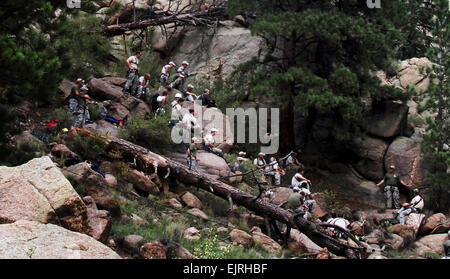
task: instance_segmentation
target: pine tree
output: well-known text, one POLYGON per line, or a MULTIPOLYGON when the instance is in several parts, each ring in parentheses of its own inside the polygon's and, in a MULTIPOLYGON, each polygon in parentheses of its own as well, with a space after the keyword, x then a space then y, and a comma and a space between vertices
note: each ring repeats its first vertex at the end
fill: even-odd
POLYGON ((71 23, 76 21, 77 16, 82 13, 91 13, 95 11, 93 3, 98 1, 82 2, 83 11, 68 8, 65 1, 55 0, 51 1, 37 0, 5 0, 0 2, 0 59, 2 67, 0 67, 0 131, 1 139, 10 128, 9 124, 15 119, 12 109, 26 99, 38 104, 48 104, 55 103, 59 85, 63 79, 75 71, 79 72, 79 68, 73 67, 74 61, 80 61, 73 57, 79 57, 82 49, 88 45, 93 58, 91 63, 95 63, 96 59, 105 59, 105 52, 110 51, 104 42, 96 47, 92 45, 100 41, 96 35, 91 38, 87 32, 83 33, 82 28, 76 29, 71 23), (77 39, 70 36, 78 30, 81 43, 73 43, 70 39, 77 39), (69 33, 67 28, 72 28, 69 33))
POLYGON ((427 90, 419 95, 424 102, 422 109, 433 113, 433 117, 427 117, 427 131, 423 138, 422 147, 425 152, 431 152, 433 156, 433 161, 434 171, 429 178, 434 191, 434 203, 433 208, 444 210, 448 210, 449 206, 449 197, 447 192, 450 184, 450 174, 447 172, 450 167, 450 154, 448 147, 450 144, 450 45, 450 13, 448 0, 437 0, 433 2, 432 34, 433 36, 433 43, 427 52, 427 57, 435 64, 426 70, 426 76, 431 80, 430 85, 427 90))
POLYGON ((266 95, 270 97, 279 96, 279 101, 282 106, 280 136, 281 153, 289 152, 294 146, 293 121, 294 108, 301 109, 304 115, 309 115, 311 121, 318 115, 327 117, 332 123, 332 135, 336 142, 345 143, 352 137, 361 133, 364 116, 363 99, 369 95, 377 99, 404 99, 408 95, 401 95, 400 91, 389 87, 381 87, 379 81, 372 75, 375 70, 391 68, 392 59, 399 55, 397 51, 405 40, 403 35, 396 27, 411 19, 404 15, 404 21, 394 20, 399 18, 397 13, 407 14, 401 7, 407 1, 393 1, 381 9, 369 9, 364 1, 319 1, 297 0, 272 1, 268 0, 259 1, 253 0, 247 1, 229 0, 228 5, 230 15, 243 14, 254 20, 250 27, 253 34, 263 37, 275 50, 275 55, 267 57, 264 61, 254 61, 241 67, 239 79, 249 85, 248 96, 266 95))

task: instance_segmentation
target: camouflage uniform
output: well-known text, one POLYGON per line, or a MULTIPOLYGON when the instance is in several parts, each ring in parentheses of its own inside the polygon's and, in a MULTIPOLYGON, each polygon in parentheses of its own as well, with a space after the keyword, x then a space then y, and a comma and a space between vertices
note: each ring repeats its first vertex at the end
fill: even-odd
POLYGON ((383 191, 386 198, 386 205, 388 209, 393 208, 392 206, 397 209, 400 208, 399 201, 400 193, 399 195, 399 190, 397 186, 399 182, 399 176, 395 173, 391 173, 387 172, 385 176, 385 184, 388 185, 384 187, 383 191))
POLYGON ((72 96, 69 100, 69 112, 73 115, 75 116, 74 122, 74 126, 77 127, 83 127, 86 122, 90 120, 90 116, 89 111, 86 107, 87 105, 85 97, 84 99, 85 94, 81 92, 80 88, 76 87, 73 87, 71 92, 72 96), (74 93, 78 91, 78 96, 74 93))

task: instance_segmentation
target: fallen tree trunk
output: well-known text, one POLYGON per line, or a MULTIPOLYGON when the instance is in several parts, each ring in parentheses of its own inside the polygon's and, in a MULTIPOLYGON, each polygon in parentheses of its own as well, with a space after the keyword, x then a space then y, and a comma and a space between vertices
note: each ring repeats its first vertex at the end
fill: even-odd
MULTIPOLYGON (((337 255, 344 256, 351 258, 358 258, 358 253, 363 247, 356 248, 345 244, 327 235, 325 231, 321 226, 308 221, 290 211, 283 209, 278 206, 259 199, 253 195, 235 188, 205 174, 189 170, 187 166, 164 157, 152 152, 147 149, 122 139, 111 137, 106 137, 105 141, 109 149, 117 150, 121 152, 124 159, 135 162, 138 169, 150 174, 156 172, 162 179, 166 179, 171 176, 187 185, 200 188, 224 199, 228 201, 230 198, 236 204, 243 206, 259 215, 268 217, 274 219, 298 230, 303 233, 319 246, 323 247, 327 247, 329 251, 337 255)), ((77 128, 78 134, 83 134, 87 136, 94 136, 93 133, 87 130, 77 128)))
POLYGON ((101 32, 107 36, 113 36, 120 35, 128 31, 146 28, 150 26, 158 26, 173 23, 180 25, 205 26, 203 25, 213 24, 217 21, 219 17, 223 17, 225 14, 225 4, 221 4, 205 10, 183 12, 170 15, 162 14, 154 14, 152 18, 135 22, 111 25, 101 28, 96 28, 91 31, 96 32, 101 32))

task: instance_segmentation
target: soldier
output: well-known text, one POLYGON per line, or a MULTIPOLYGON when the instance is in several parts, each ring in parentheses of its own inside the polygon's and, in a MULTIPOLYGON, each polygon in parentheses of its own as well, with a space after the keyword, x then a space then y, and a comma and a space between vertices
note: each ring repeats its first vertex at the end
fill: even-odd
MULTIPOLYGON (((311 194, 311 192, 306 188, 301 188, 297 187, 302 197, 301 198, 301 202, 303 205, 305 209, 305 213, 303 217, 303 218, 307 220, 308 218, 308 214, 306 213, 314 214, 316 209, 316 201, 312 199, 311 194)), ((294 189, 296 188, 295 186, 294 189)))
POLYGON ((77 101, 78 103, 77 109, 75 113, 76 116, 74 126, 77 127, 83 127, 85 123, 89 121, 90 120, 90 116, 89 111, 87 106, 87 102, 90 98, 88 94, 87 93, 89 89, 84 85, 80 88, 80 91, 77 97, 79 97, 77 101))
POLYGON ((414 188, 413 192, 415 195, 411 202, 409 203, 404 204, 400 210, 396 213, 400 216, 400 224, 404 225, 405 223, 405 217, 412 213, 416 213, 421 212, 424 206, 424 202, 422 197, 419 194, 419 190, 414 188))
POLYGON ((305 177, 304 176, 304 169, 303 167, 299 167, 296 174, 292 177, 291 183, 291 187, 295 187, 304 188, 308 189, 310 192, 311 181, 305 177))
POLYGON ((194 129, 200 129, 200 127, 196 118, 194 115, 194 109, 192 108, 193 109, 189 109, 189 113, 186 113, 183 117, 182 122, 185 128, 192 133, 194 133, 194 129))
POLYGON ((224 154, 222 150, 218 148, 215 147, 215 141, 214 137, 216 134, 218 130, 214 128, 210 130, 210 131, 205 137, 204 139, 205 143, 205 151, 213 153, 221 157, 227 162, 225 158, 224 159, 224 154))
POLYGON ((160 90, 164 89, 167 85, 168 77, 169 79, 171 69, 175 67, 177 65, 173 62, 169 62, 169 64, 165 65, 162 69, 160 78, 161 84, 160 88, 158 89, 160 90))
POLYGON ((163 93, 163 95, 157 97, 156 100, 158 107, 155 112, 155 115, 165 114, 165 110, 164 108, 166 104, 168 97, 168 93, 167 91, 163 93))
POLYGON ((186 96, 186 100, 192 102, 194 102, 195 99, 197 99, 197 95, 193 93, 192 92, 194 88, 195 87, 191 84, 190 83, 187 87, 187 90, 185 94, 186 96))
MULTIPOLYGON (((261 152, 258 155, 257 159, 256 157, 253 163, 260 171, 264 176, 267 176, 274 177, 276 186, 277 185, 279 185, 278 182, 282 182, 280 180, 279 173, 275 172, 272 165, 268 165, 264 159, 265 153, 261 152)), ((264 183, 266 182, 265 179, 261 181, 264 183)))
POLYGON ((398 185, 401 184, 404 186, 409 188, 410 186, 406 185, 406 183, 401 180, 398 175, 395 171, 395 166, 391 165, 388 172, 385 175, 382 181, 379 182, 376 186, 376 188, 380 187, 383 183, 386 185, 384 188, 380 188, 381 191, 384 191, 384 194, 386 198, 386 205, 388 209, 393 208, 398 209, 400 208, 399 201, 399 192, 398 185))
POLYGON ((175 96, 175 100, 171 103, 172 109, 172 111, 171 120, 176 121, 178 122, 182 120, 182 116, 181 111, 184 101, 184 100, 179 92, 175 96))
POLYGON ((123 92, 129 92, 130 94, 134 94, 137 88, 138 84, 139 74, 139 70, 138 66, 141 55, 140 51, 136 51, 135 55, 134 56, 130 56, 126 61, 127 65, 129 69, 127 72, 127 80, 124 87, 123 92))
POLYGON ((151 75, 148 73, 144 76, 139 77, 139 85, 136 94, 136 98, 141 98, 141 96, 146 96, 148 92, 150 85, 150 81, 151 75))
POLYGON ((278 163, 274 157, 271 157, 269 166, 266 169, 265 175, 268 176, 273 177, 275 181, 275 186, 280 186, 281 184, 281 175, 284 175, 284 171, 279 167, 278 163))
POLYGON ((202 101, 202 106, 211 107, 213 106, 213 102, 210 96, 211 93, 209 89, 204 89, 204 93, 197 98, 202 101))
POLYGON ((300 151, 299 152, 295 152, 293 150, 286 160, 286 167, 303 167, 303 165, 299 162, 298 158, 297 158, 300 151))
POLYGON ((80 78, 79 77, 76 81, 76 86, 74 86, 72 87, 69 99, 69 113, 72 115, 77 111, 78 107, 78 100, 80 99, 79 94, 80 96, 80 90, 83 85, 83 80, 80 78))
POLYGON ((240 171, 242 172, 243 171, 242 162, 245 162, 249 160, 250 159, 246 158, 246 152, 241 151, 240 150, 239 155, 236 160, 236 161, 232 167, 232 170, 233 172, 240 171))
POLYGON ((195 137, 192 138, 192 142, 189 146, 187 150, 187 157, 189 168, 189 170, 198 171, 197 166, 197 162, 201 160, 197 158, 197 153, 199 146, 201 142, 195 137))
POLYGON ((169 86, 170 88, 174 88, 180 90, 184 95, 187 91, 185 85, 186 80, 189 76, 189 72, 188 72, 187 68, 189 65, 189 63, 185 61, 183 61, 181 66, 177 69, 178 76, 169 86))

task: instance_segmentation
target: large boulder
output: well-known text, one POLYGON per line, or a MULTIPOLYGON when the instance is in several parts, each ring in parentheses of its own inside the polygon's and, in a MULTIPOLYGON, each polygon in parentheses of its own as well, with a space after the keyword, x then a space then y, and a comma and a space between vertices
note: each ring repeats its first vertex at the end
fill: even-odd
POLYGON ((93 234, 92 237, 97 240, 103 243, 106 243, 108 239, 111 229, 112 225, 110 215, 108 211, 102 210, 98 210, 90 208, 88 208, 88 214, 89 224, 93 230, 93 234))
POLYGON ((434 235, 430 235, 423 237, 414 243, 416 247, 414 251, 417 255, 421 256, 425 256, 426 252, 433 252, 442 255, 444 254, 444 242, 448 239, 448 235, 446 234, 432 234, 434 235))
POLYGON ((315 253, 319 252, 322 248, 309 239, 307 236, 296 229, 291 229, 290 236, 293 240, 295 240, 294 250, 300 249, 301 250, 307 251, 309 253, 315 253))
POLYGON ((59 89, 59 91, 62 96, 62 100, 65 101, 70 95, 72 88, 77 85, 76 84, 66 79, 64 79, 60 85, 58 89, 59 89))
POLYGON ((126 116, 130 115, 130 112, 126 107, 119 103, 114 101, 109 101, 104 103, 105 108, 107 109, 108 115, 113 117, 114 119, 119 120, 123 120, 126 116))
POLYGON ((422 91, 428 88, 430 80, 420 73, 421 69, 431 67, 432 63, 429 59, 424 57, 425 58, 413 58, 406 60, 400 62, 397 70, 397 74, 393 76, 388 78, 384 72, 378 72, 376 77, 380 78, 382 85, 394 86, 401 89, 405 89, 409 86, 413 86, 416 90, 422 91))
POLYGON ((35 221, 43 223, 51 223, 60 224, 64 227, 71 230, 84 233, 91 235, 92 231, 88 223, 87 210, 86 206, 67 179, 55 165, 48 156, 34 159, 23 165, 15 167, 10 167, 0 166, 0 223, 12 223, 19 220, 26 220, 35 221))
MULTIPOLYGON (((119 133, 119 127, 111 123, 104 120, 101 120, 94 123, 89 124, 84 126, 84 128, 99 132, 103 135, 115 137, 118 137, 119 133)), ((124 118, 119 118, 122 119, 124 118)))
POLYGON ((56 225, 50 224, 43 224, 38 222, 25 220, 21 220, 11 224, 4 224, 0 225, 0 258, 7 259, 102 259, 120 259, 121 257, 108 247, 92 238, 86 235, 68 230, 56 225))
POLYGON ((139 114, 143 115, 150 114, 151 110, 149 106, 143 101, 127 94, 125 94, 116 100, 118 102, 128 110, 133 115, 139 114))
POLYGON ((86 193, 94 199, 99 209, 103 209, 111 212, 112 216, 120 216, 120 207, 118 203, 111 194, 108 184, 105 179, 102 175, 94 171, 90 168, 89 164, 83 162, 63 169, 62 172, 66 175, 73 175, 75 182, 76 182, 84 186, 86 193))
POLYGON ((89 94, 96 98, 96 99, 105 100, 113 100, 119 98, 124 94, 121 87, 113 85, 110 83, 101 79, 94 78, 89 81, 88 86, 90 89, 89 94))
POLYGON ((440 226, 444 225, 447 223, 447 219, 445 215, 441 213, 438 213, 431 216, 426 219, 424 225, 421 227, 420 232, 423 235, 429 234, 430 233, 440 226))
MULTIPOLYGON (((217 178, 220 176, 226 176, 232 174, 230 169, 226 162, 220 157, 215 154, 200 150, 199 151, 196 158, 200 159, 197 165, 199 172, 205 173, 217 178)), ((171 153, 170 157, 175 160, 183 164, 187 164, 186 159, 186 155, 182 153, 171 153)))
POLYGON ((368 133, 377 137, 388 138, 392 138, 396 136, 402 135, 406 128, 409 107, 407 105, 400 103, 392 101, 387 101, 372 107, 372 109, 367 117, 367 122, 368 124, 367 129, 368 133))
POLYGON ((254 243, 258 243, 262 245, 264 248, 273 253, 279 253, 283 250, 282 249, 281 245, 268 236, 263 233, 259 231, 254 231, 252 234, 252 238, 254 243))
POLYGON ((279 206, 286 203, 288 201, 289 197, 293 192, 293 190, 288 188, 282 187, 278 187, 272 190, 273 194, 272 199, 269 201, 272 203, 279 206))
POLYGON ((359 160, 352 164, 355 169, 366 178, 370 180, 374 180, 378 181, 382 179, 385 173, 384 170, 384 157, 387 150, 389 146, 387 142, 383 141, 383 140, 370 137, 365 137, 367 138, 355 140, 354 148, 352 149, 359 159, 359 160))
POLYGON ((264 40, 260 37, 252 35, 249 29, 240 27, 230 26, 221 26, 213 30, 207 30, 195 28, 187 28, 182 39, 174 50, 174 56, 173 60, 177 63, 186 60, 190 62, 190 71, 199 73, 199 78, 213 78, 219 76, 226 78, 233 72, 236 65, 246 62, 255 57, 262 57, 266 51, 266 45, 264 40), (212 35, 208 35, 209 31, 212 35))
POLYGON ((123 87, 126 82, 127 79, 126 78, 114 77, 103 77, 105 78, 101 78, 101 80, 106 82, 112 85, 116 86, 123 87))
POLYGON ((389 147, 386 153, 385 160, 385 166, 395 165, 400 178, 413 188, 420 188, 428 186, 427 176, 432 170, 432 166, 430 158, 424 155, 421 151, 420 143, 417 142, 410 138, 402 137, 397 137, 389 147))
POLYGON ((310 178, 314 183, 312 187, 312 192, 314 192, 314 185, 328 185, 328 188, 337 193, 346 200, 351 201, 348 205, 352 207, 352 209, 359 209, 362 205, 372 207, 385 207, 385 199, 383 194, 375 187, 375 183, 367 180, 359 176, 353 169, 346 169, 331 171, 317 169, 314 175, 314 179, 310 178), (358 204, 353 202, 358 200, 358 204), (364 196, 364 200, 360 198, 364 196))

